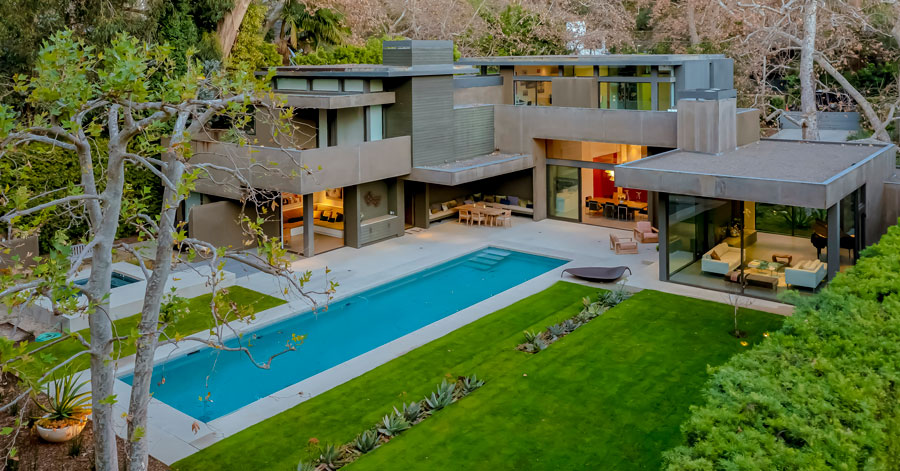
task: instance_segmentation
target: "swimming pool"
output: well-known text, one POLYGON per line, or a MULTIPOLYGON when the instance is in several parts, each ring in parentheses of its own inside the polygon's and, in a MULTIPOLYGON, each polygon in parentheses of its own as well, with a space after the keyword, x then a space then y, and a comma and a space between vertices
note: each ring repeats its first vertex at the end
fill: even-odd
MULTIPOLYGON (((186 414, 205 422, 221 417, 242 407, 468 307, 566 263, 562 260, 495 248, 486 248, 332 303, 327 311, 316 316, 309 313, 294 316, 243 336, 256 360, 261 361, 282 350, 292 334, 307 335, 305 342, 295 350, 275 359, 270 370, 260 369, 251 364, 243 353, 222 351, 208 348, 156 365, 151 390, 154 397, 186 414)), ((132 375, 121 378, 128 384, 132 384, 132 375)), ((236 339, 226 343, 231 346, 237 345, 236 339)))
MULTIPOLYGON (((120 287, 135 283, 141 280, 124 274, 114 271, 111 275, 111 279, 110 286, 111 289, 120 287)), ((84 278, 75 281, 74 283, 82 286, 87 284, 89 280, 88 278, 84 278)))

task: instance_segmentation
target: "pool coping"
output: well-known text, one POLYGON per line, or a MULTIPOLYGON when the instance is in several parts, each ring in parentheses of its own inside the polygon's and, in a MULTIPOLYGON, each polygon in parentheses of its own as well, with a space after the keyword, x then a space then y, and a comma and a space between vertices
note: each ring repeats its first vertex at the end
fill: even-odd
MULTIPOLYGON (((148 407, 150 452, 153 456, 167 464, 177 461, 240 431, 283 412, 317 395, 334 388, 390 361, 549 286, 559 280, 558 274, 573 262, 569 253, 548 248, 523 246, 519 244, 506 244, 501 241, 486 241, 436 261, 431 261, 423 265, 408 263, 415 268, 400 272, 396 267, 371 276, 375 281, 341 293, 329 302, 334 303, 374 288, 435 267, 471 253, 490 248, 494 248, 557 259, 564 263, 556 267, 483 300, 382 345, 257 400, 227 414, 205 423, 153 397, 148 407), (379 278, 382 273, 395 275, 390 278, 379 278)), ((295 300, 256 314, 257 319, 249 323, 235 324, 233 333, 223 336, 224 341, 298 315, 312 315, 313 313, 298 314, 298 310, 307 311, 311 308, 305 300, 295 300)), ((161 345, 154 356, 154 366, 206 348, 203 343, 188 345, 161 345)), ((133 373, 134 355, 117 361, 115 388, 116 397, 129 398, 131 393, 131 386, 118 378, 133 373)), ((123 418, 116 431, 125 437, 125 424, 123 418)), ((127 413, 127 401, 116 406, 127 413)), ((267 275, 254 273, 247 278, 267 275)))

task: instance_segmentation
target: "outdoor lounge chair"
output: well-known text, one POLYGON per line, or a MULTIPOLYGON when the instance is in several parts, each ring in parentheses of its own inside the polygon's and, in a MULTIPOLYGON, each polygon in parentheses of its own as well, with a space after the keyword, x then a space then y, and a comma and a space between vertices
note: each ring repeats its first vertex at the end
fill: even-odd
POLYGON ((589 281, 605 283, 610 283, 616 281, 623 276, 626 271, 631 274, 630 268, 626 266, 618 266, 614 267, 590 267, 570 268, 562 271, 561 278, 566 272, 573 276, 579 278, 589 281))
POLYGON ((652 224, 648 221, 641 221, 636 223, 636 226, 633 230, 635 240, 642 243, 658 243, 658 230, 652 226, 652 224))
POLYGON ((621 238, 614 235, 615 234, 610 234, 610 249, 615 251, 616 254, 638 254, 638 243, 634 241, 629 237, 625 237, 621 238))

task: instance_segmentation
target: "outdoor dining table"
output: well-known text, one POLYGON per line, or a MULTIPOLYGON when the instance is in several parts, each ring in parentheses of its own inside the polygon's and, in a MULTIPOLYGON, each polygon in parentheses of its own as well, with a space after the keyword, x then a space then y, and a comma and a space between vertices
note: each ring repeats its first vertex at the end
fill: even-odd
MULTIPOLYGON (((465 204, 457 207, 458 209, 468 210, 473 213, 483 214, 485 216, 492 219, 502 215, 504 209, 489 207, 477 206, 473 204, 465 204)), ((493 221, 491 224, 493 225, 493 221)))

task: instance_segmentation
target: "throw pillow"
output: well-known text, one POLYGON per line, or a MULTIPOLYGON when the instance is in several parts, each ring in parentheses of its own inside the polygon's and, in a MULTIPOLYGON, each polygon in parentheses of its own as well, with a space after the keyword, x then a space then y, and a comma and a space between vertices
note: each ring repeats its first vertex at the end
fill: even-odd
POLYGON ((495 195, 494 197, 496 202, 500 202, 501 200, 506 199, 506 196, 504 195, 495 195))
POLYGON ((476 202, 472 199, 468 199, 464 201, 464 204, 468 205, 472 205, 476 202))
POLYGON ((524 208, 525 207, 528 205, 527 200, 523 199, 520 199, 518 203, 519 206, 524 208))
POLYGON ((508 204, 513 205, 518 205, 520 200, 518 197, 514 196, 510 196, 506 199, 510 200, 508 204))
POLYGON ((344 217, 343 213, 339 212, 336 216, 335 218, 335 222, 343 222, 344 218, 344 217))
POLYGON ((323 211, 319 210, 315 210, 314 213, 314 219, 321 219, 321 216, 323 211))
POLYGON ((447 211, 448 209, 448 203, 444 202, 446 203, 441 203, 441 205, 440 206, 442 211, 447 211))
POLYGON ((483 197, 483 194, 481 193, 476 193, 473 195, 473 199, 476 201, 482 201, 483 197))
POLYGON ((716 260, 720 260, 720 257, 716 250, 712 250, 710 254, 711 259, 716 260))
POLYGON ((483 201, 491 203, 494 203, 495 201, 494 196, 492 195, 489 195, 485 196, 483 201))
POLYGON ((323 211, 321 216, 321 220, 326 221, 331 218, 332 211, 330 210, 327 210, 323 211))
POLYGON ((459 205, 456 200, 451 200, 447 203, 447 207, 450 209, 457 207, 459 205))
POLYGON ((505 198, 503 199, 501 199, 500 202, 502 204, 507 205, 511 204, 509 199, 505 198))

